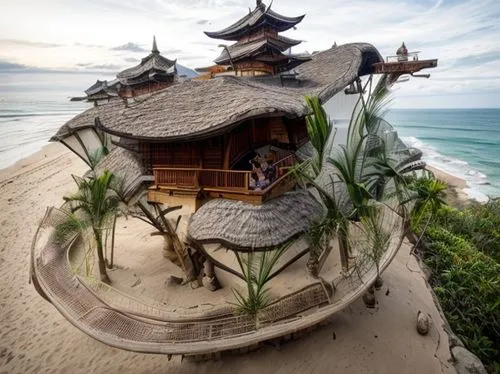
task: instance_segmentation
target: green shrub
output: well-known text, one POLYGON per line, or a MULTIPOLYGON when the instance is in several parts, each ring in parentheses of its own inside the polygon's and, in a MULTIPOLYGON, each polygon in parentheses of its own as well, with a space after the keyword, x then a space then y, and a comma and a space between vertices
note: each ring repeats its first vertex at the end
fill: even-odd
POLYGON ((498 263, 500 263, 500 198, 483 205, 477 204, 461 211, 453 208, 441 210, 436 217, 437 222, 443 227, 456 234, 470 241, 477 249, 493 258, 498 263))
POLYGON ((463 226, 477 227, 468 220, 467 215, 450 208, 442 208, 438 214, 440 218, 433 223, 427 230, 424 237, 428 245, 425 261, 432 271, 431 283, 439 300, 452 329, 462 340, 466 346, 480 358, 490 371, 494 372, 500 368, 500 264, 491 257, 478 250, 471 238, 462 235, 464 230, 459 230, 461 219, 465 219, 463 226), (457 229, 461 234, 457 234, 447 228, 457 229), (447 222, 443 226, 440 222, 447 222))

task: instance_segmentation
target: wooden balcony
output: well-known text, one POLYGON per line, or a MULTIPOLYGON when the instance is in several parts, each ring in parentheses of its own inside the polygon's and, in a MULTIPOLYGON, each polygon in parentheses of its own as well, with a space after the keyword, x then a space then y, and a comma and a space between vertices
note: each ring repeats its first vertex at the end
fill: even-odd
POLYGON ((153 168, 154 184, 150 189, 153 190, 164 190, 173 192, 197 194, 202 191, 207 195, 211 197, 219 197, 250 202, 256 204, 261 204, 270 199, 280 195, 289 190, 295 185, 295 178, 289 174, 289 170, 295 161, 293 156, 288 156, 277 162, 273 166, 276 172, 276 179, 269 185, 263 189, 256 187, 251 183, 252 171, 225 170, 219 169, 183 168, 179 168, 157 167, 153 168))

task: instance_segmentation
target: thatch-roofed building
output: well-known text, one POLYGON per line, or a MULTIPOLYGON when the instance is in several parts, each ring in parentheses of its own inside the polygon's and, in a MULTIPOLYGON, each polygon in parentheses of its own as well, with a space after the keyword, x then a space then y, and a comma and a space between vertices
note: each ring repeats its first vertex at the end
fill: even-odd
POLYGON ((139 96, 163 89, 177 82, 178 81, 177 66, 176 60, 171 60, 161 55, 156 42, 156 37, 153 37, 153 41, 151 53, 147 56, 137 65, 119 72, 114 80, 110 81, 105 81, 98 80, 85 91, 86 98, 75 98, 78 100, 85 99, 88 101, 93 102, 95 106, 106 103, 113 99, 120 97, 125 99, 139 96))
MULTIPOLYGON (((390 80, 395 81, 400 75, 436 65, 436 60, 393 62, 385 62, 375 47, 364 42, 336 46, 314 54, 295 68, 293 79, 283 79, 278 69, 267 75, 253 74, 240 74, 196 81, 181 82, 130 102, 117 100, 92 108, 65 124, 52 139, 62 142, 88 163, 93 149, 105 144, 109 149, 117 146, 123 149, 119 152, 113 151, 108 157, 113 159, 107 164, 112 171, 122 174, 127 163, 134 165, 129 182, 131 192, 146 187, 149 201, 161 204, 190 206, 193 216, 187 229, 191 237, 200 241, 220 241, 233 248, 266 248, 280 243, 305 231, 321 209, 311 201, 312 197, 306 193, 297 193, 297 181, 287 172, 308 148, 305 96, 317 96, 322 104, 328 104, 333 123, 350 114, 363 91, 361 79, 390 69, 390 80), (290 210, 299 210, 309 217, 291 222, 286 216, 290 210), (120 163, 120 157, 129 161, 120 163), (263 235, 257 235, 261 227, 263 235)), ((250 14, 226 29, 207 35, 228 40, 259 39, 268 46, 276 40, 287 44, 291 41, 278 37, 277 33, 289 29, 302 20, 303 16, 292 18, 281 16, 260 2, 250 14)), ((125 84, 142 86, 162 67, 165 82, 176 62, 160 58, 155 42, 151 54, 136 67, 120 73, 117 77, 125 84)), ((250 59, 255 62, 264 55, 251 53, 250 59)))
POLYGON ((104 103, 110 100, 119 96, 119 92, 120 84, 118 79, 109 82, 106 80, 103 81, 97 80, 95 84, 88 88, 85 92, 87 96, 86 99, 96 105, 104 103))
POLYGON ((152 49, 150 54, 141 60, 140 64, 136 66, 127 69, 117 74, 117 78, 121 84, 120 92, 120 96, 125 98, 139 96, 143 94, 150 93, 167 87, 175 83, 177 76, 176 60, 170 60, 162 56, 157 46, 156 38, 154 36, 152 49))
POLYGON ((283 53, 302 42, 278 34, 293 28, 302 21, 305 16, 289 17, 279 14, 271 10, 271 6, 266 6, 262 1, 257 0, 256 8, 248 14, 227 28, 216 32, 204 32, 211 38, 237 42, 229 47, 225 46, 223 52, 214 62, 219 65, 231 65, 237 76, 275 75, 283 72, 287 72, 305 62, 310 60, 310 56, 300 56, 283 53))

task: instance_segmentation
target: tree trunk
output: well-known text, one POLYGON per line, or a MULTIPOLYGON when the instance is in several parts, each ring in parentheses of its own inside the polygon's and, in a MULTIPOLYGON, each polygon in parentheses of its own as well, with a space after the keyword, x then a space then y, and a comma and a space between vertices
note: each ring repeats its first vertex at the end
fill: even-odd
POLYGON ((100 229, 93 228, 94 234, 96 241, 96 246, 98 256, 98 260, 100 276, 100 280, 106 284, 110 284, 111 282, 107 274, 106 269, 106 265, 103 250, 102 236, 99 230, 100 229))
POLYGON ((112 229, 111 246, 111 248, 110 261, 108 265, 108 268, 111 269, 113 268, 114 258, 114 253, 115 235, 116 225, 117 219, 117 215, 114 216, 114 217, 112 229))
POLYGON ((342 268, 345 272, 349 270, 349 251, 348 234, 347 232, 349 223, 341 223, 338 233, 339 250, 342 268))

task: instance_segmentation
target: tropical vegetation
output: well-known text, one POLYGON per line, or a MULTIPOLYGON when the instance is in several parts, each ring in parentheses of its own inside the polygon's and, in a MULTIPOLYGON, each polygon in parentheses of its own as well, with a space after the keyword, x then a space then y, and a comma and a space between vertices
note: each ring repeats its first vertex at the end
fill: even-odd
POLYGON ((265 287, 272 277, 272 271, 278 261, 291 245, 290 241, 272 251, 266 251, 257 253, 252 251, 244 254, 235 251, 236 257, 246 284, 246 294, 243 293, 236 289, 232 289, 236 299, 236 311, 239 313, 249 315, 257 320, 258 312, 266 307, 269 303, 270 299, 269 294, 269 289, 265 287))
MULTIPOLYGON (((484 205, 477 205, 461 210, 447 206, 440 206, 424 233, 427 219, 422 219, 414 227, 417 233, 423 233, 424 250, 422 255, 431 272, 430 282, 439 300, 451 328, 469 349, 481 359, 491 373, 500 372, 500 265, 499 261, 500 245, 498 230, 500 219, 500 200, 493 200, 484 205)), ((425 218, 432 214, 430 206, 424 214, 425 218)))
MULTIPOLYGON (((310 259, 308 265, 313 276, 318 273, 319 258, 324 254, 328 254, 330 240, 335 236, 338 238, 343 269, 348 270, 349 266, 348 259, 350 251, 349 238, 350 222, 360 222, 370 234, 368 239, 372 239, 379 244, 389 241, 380 236, 383 229, 374 223, 378 216, 376 205, 395 198, 399 207, 403 207, 410 201, 409 196, 408 175, 423 168, 425 164, 420 160, 422 154, 418 150, 410 149, 401 141, 394 130, 384 119, 386 106, 390 101, 387 77, 383 76, 372 90, 369 79, 370 88, 368 93, 361 94, 352 114, 348 130, 346 144, 333 146, 334 136, 333 127, 316 97, 306 98, 310 113, 307 120, 308 133, 315 151, 315 156, 295 168, 296 174, 307 183, 315 188, 325 207, 325 216, 308 231, 311 248, 310 259)), ((380 255, 370 257, 380 259, 380 255)))
POLYGON ((111 172, 106 171, 101 175, 92 174, 84 178, 73 176, 73 178, 78 187, 78 191, 72 195, 64 197, 70 216, 67 225, 76 228, 83 229, 87 228, 91 230, 95 244, 98 257, 98 263, 101 281, 107 283, 111 283, 106 271, 106 264, 104 252, 105 240, 106 231, 110 229, 113 224, 120 201, 119 197, 111 188, 114 176, 111 172), (73 221, 73 225, 69 224, 73 221))

